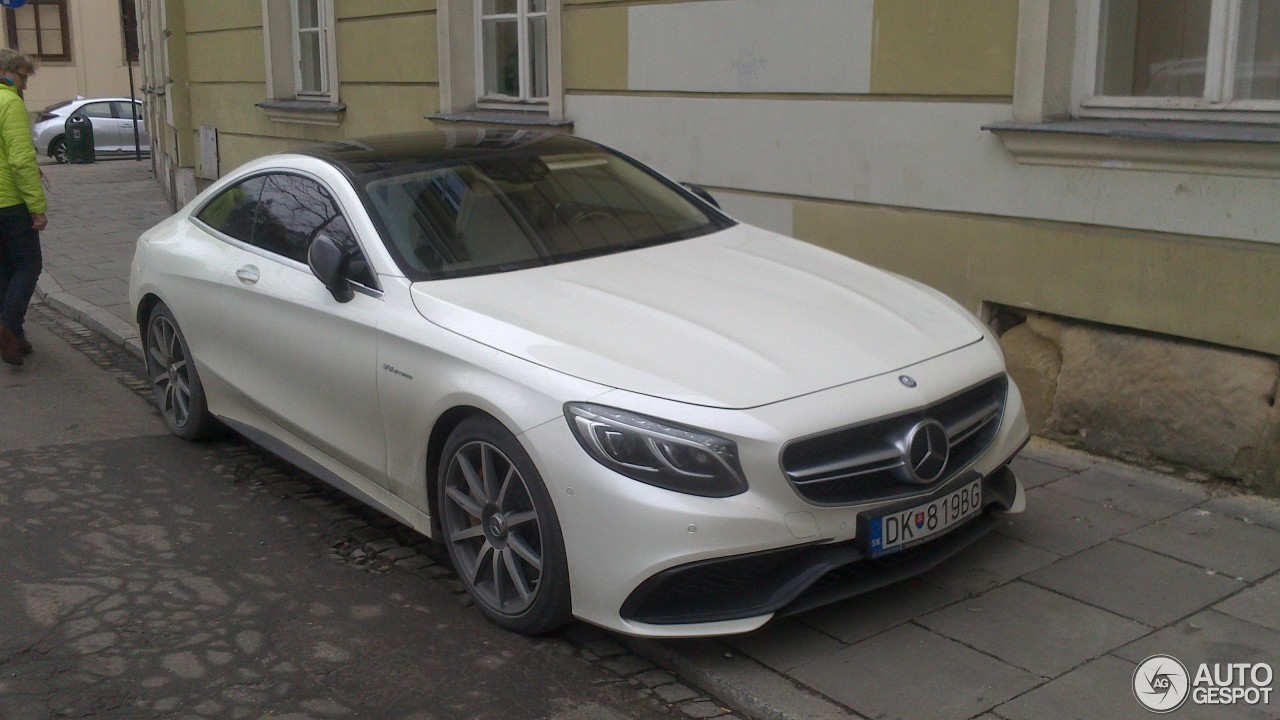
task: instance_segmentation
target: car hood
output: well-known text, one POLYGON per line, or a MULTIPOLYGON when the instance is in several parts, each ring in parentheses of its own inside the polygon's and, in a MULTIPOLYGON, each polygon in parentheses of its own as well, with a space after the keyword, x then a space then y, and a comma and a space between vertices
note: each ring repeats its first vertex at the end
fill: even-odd
POLYGON ((724 408, 755 407, 896 370, 981 340, 979 325, 958 306, 913 282, 800 241, 743 224, 705 237, 579 261, 491 275, 414 283, 411 290, 417 310, 429 321, 498 350, 595 383, 677 401, 724 408))

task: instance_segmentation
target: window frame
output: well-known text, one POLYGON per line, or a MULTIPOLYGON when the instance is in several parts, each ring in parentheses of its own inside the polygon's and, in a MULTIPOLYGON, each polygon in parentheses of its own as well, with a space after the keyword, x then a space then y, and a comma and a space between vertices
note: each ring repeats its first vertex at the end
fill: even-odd
POLYGON ((212 235, 215 239, 254 254, 315 276, 309 265, 255 243, 256 217, 248 240, 238 238, 211 224, 200 216, 227 193, 252 181, 260 179, 264 182, 254 202, 260 201, 263 194, 276 176, 284 175, 297 177, 315 183, 333 205, 349 230, 356 248, 367 265, 373 284, 369 285, 349 274, 347 278, 358 292, 374 297, 381 297, 382 292, 378 275, 369 261, 369 253, 352 220, 353 215, 327 183, 311 173, 293 168, 264 168, 234 180, 221 187, 187 216, 190 221, 212 235))
POLYGON ((290 0, 290 27, 295 96, 300 99, 315 97, 326 98, 330 97, 329 57, 333 53, 329 43, 330 35, 329 25, 333 10, 330 0, 314 0, 316 9, 316 26, 302 28, 299 4, 307 0, 290 0), (316 36, 320 54, 317 64, 316 72, 319 83, 319 89, 304 89, 303 70, 302 38, 304 34, 312 34, 316 36))
POLYGON ((498 13, 486 16, 483 12, 484 0, 474 0, 475 32, 475 77, 477 96, 477 107, 504 109, 527 109, 531 107, 545 107, 549 105, 551 92, 550 42, 551 30, 551 4, 548 0, 544 10, 530 13, 529 8, 533 0, 516 0, 516 14, 498 13), (485 86, 485 61, 484 24, 486 20, 514 20, 517 25, 517 83, 520 94, 516 96, 488 93, 485 86), (534 64, 529 26, 531 18, 543 17, 544 36, 543 43, 547 53, 547 96, 531 96, 534 64))
POLYGON ((5 9, 7 41, 10 47, 34 60, 42 62, 68 62, 72 60, 69 20, 68 0, 31 0, 27 6, 31 8, 36 25, 36 48, 33 52, 20 47, 18 40, 17 17, 17 10, 5 9), (35 8, 41 5, 53 5, 58 8, 59 14, 61 38, 63 53, 40 53, 41 37, 39 20, 40 14, 35 8))
POLYGON ((1126 118, 1204 120, 1231 122, 1271 123, 1280 122, 1280 100, 1232 100, 1235 78, 1234 74, 1242 0, 1212 0, 1205 65, 1205 87, 1201 97, 1150 97, 1105 95, 1099 94, 1101 59, 1105 37, 1103 15, 1107 0, 1085 0, 1077 17, 1074 81, 1072 89, 1072 115, 1081 118, 1126 118))
POLYGON ((321 35, 322 64, 327 87, 324 93, 299 92, 301 82, 295 17, 296 13, 296 0, 262 0, 263 34, 266 76, 266 100, 257 104, 271 121, 337 127, 343 123, 346 106, 339 102, 340 80, 338 74, 336 40, 336 19, 333 0, 318 0, 323 31, 321 35))

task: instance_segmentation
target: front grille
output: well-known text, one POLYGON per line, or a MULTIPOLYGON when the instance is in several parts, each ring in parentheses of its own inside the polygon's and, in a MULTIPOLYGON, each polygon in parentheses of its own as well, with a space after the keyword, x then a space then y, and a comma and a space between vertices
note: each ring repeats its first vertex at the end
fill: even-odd
POLYGON ((998 431, 1007 393, 1007 376, 1001 375, 930 406, 907 413, 837 430, 790 443, 783 450, 781 461, 784 472, 798 493, 811 502, 822 505, 841 505, 898 498, 920 493, 947 481, 970 464, 990 446, 998 431), (913 479, 905 464, 903 446, 911 429, 924 420, 935 420, 943 426, 948 440, 949 455, 940 477, 927 486, 913 479))

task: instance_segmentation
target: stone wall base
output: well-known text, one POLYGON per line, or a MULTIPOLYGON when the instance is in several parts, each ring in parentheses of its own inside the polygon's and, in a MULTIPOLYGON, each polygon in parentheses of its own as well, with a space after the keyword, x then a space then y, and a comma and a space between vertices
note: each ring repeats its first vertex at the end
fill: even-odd
POLYGON ((1175 469, 1233 480, 1257 492, 1280 496, 1280 407, 1276 407, 1280 383, 1280 361, 1276 357, 999 307, 992 312, 993 325, 1004 329, 1001 338, 1011 375, 1022 391, 1033 433, 1094 453, 1160 469, 1175 469))

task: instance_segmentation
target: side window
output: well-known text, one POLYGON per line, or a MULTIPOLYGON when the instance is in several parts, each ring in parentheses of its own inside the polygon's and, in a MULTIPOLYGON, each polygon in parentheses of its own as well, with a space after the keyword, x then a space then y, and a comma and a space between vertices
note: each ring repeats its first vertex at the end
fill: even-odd
POLYGON ((256 176, 226 189, 205 206, 197 215, 198 219, 215 229, 243 242, 249 243, 252 237, 255 212, 263 188, 266 182, 266 176, 256 176))
POLYGON ((132 120, 136 115, 141 121, 141 112, 138 104, 129 102, 118 102, 113 102, 115 117, 121 118, 127 120, 132 120))
POLYGON ((113 114, 110 102, 100 102, 96 103, 90 103, 82 106, 76 114, 92 118, 112 118, 113 114))
POLYGON ((263 190, 257 210, 257 221, 251 242, 256 246, 304 264, 311 242, 321 234, 326 234, 345 246, 356 250, 357 256, 351 262, 351 278, 368 286, 375 284, 349 226, 329 194, 318 182, 298 175, 277 174, 271 176, 263 190))

